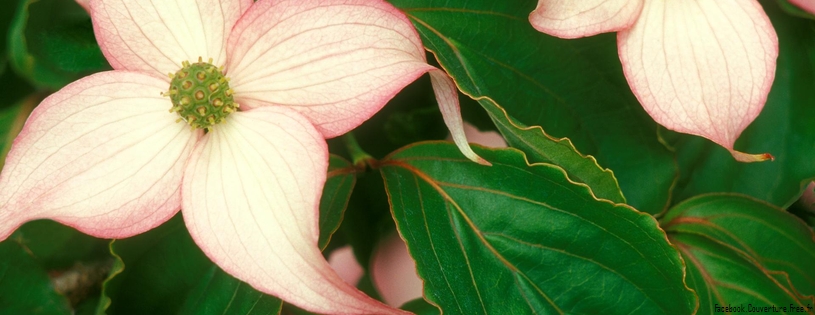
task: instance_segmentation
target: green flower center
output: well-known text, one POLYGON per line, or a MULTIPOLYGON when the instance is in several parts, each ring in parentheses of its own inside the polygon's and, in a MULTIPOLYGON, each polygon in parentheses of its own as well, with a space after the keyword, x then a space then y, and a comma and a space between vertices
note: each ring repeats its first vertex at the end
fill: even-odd
POLYGON ((170 97, 173 105, 171 112, 176 112, 180 117, 179 121, 183 120, 194 129, 210 129, 213 125, 224 122, 227 116, 238 109, 239 105, 234 102, 233 93, 229 86, 228 78, 224 76, 222 70, 212 65, 212 59, 204 63, 200 57, 197 63, 191 63, 187 61, 182 62, 182 68, 174 74, 170 74, 171 81, 169 91, 166 95, 170 97))

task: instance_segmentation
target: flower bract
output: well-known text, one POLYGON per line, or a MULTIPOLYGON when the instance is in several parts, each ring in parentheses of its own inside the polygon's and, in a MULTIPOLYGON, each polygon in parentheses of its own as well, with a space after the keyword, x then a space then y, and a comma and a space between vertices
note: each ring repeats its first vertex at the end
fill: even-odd
POLYGON ((81 2, 90 12, 98 44, 114 70, 84 77, 48 97, 34 110, 11 149, 0 178, 0 240, 7 238, 23 222, 47 217, 99 238, 124 238, 150 230, 181 211, 191 236, 208 257, 225 271, 263 291, 312 312, 338 314, 401 314, 343 282, 326 262, 317 246, 319 203, 329 161, 325 139, 342 135, 371 117, 401 89, 428 71, 446 122, 463 153, 475 161, 486 163, 471 151, 463 135, 455 85, 447 75, 426 63, 424 49, 415 30, 403 13, 381 0, 94 0, 81 2))
POLYGON ((537 9, 530 14, 530 22, 538 31, 564 38, 577 38, 608 32, 617 32, 618 49, 625 76, 634 94, 652 118, 665 127, 676 131, 705 137, 726 148, 737 160, 745 162, 762 161, 773 158, 768 154, 747 154, 734 150, 735 141, 746 127, 758 116, 766 101, 774 78, 778 51, 777 34, 757 0, 711 0, 689 1, 663 0, 593 0, 587 1, 539 0, 537 9))

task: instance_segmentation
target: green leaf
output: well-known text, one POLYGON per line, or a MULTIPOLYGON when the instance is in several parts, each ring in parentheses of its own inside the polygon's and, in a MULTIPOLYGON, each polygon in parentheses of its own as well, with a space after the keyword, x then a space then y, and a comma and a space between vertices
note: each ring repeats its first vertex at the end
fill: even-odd
POLYGON ((229 314, 244 315, 279 314, 282 307, 282 301, 278 299, 255 290, 245 283, 237 280, 215 266, 212 266, 195 288, 190 293, 188 298, 178 314, 185 315, 229 314))
POLYGON ((25 224, 18 229, 12 237, 17 242, 21 244, 32 257, 47 270, 63 270, 71 267, 78 262, 95 262, 109 260, 106 250, 108 241, 89 236, 71 228, 50 220, 37 220, 25 224))
MULTIPOLYGON (((99 284, 104 278, 110 269, 110 259, 105 250, 107 246, 107 241, 83 234, 74 229, 50 220, 36 220, 25 224, 18 228, 5 243, 13 242, 19 245, 29 257, 24 261, 33 265, 48 275, 53 290, 59 293, 60 301, 67 298, 67 307, 75 312, 93 299, 99 288, 99 284)), ((0 302, 0 315, 3 310, 2 302, 0 302)), ((10 284, 0 284, 1 288, 10 284)), ((12 257, 8 259, 19 259, 19 257, 12 257)), ((0 260, 6 258, 0 255, 0 260)), ((96 304, 92 301, 91 306, 96 304)))
POLYGON ((17 72, 38 87, 53 89, 58 89, 67 84, 90 73, 111 69, 95 40, 90 18, 84 9, 74 1, 66 0, 23 0, 18 8, 9 33, 9 54, 11 64, 17 72))
POLYGON ((815 306, 815 275, 812 268, 815 264, 815 233, 797 218, 781 209, 746 196, 727 194, 711 194, 690 199, 669 210, 662 221, 669 238, 676 244, 691 269, 690 285, 699 292, 701 303, 700 311, 712 314, 714 305, 741 304, 788 306, 790 304, 815 306))
POLYGON ((23 126, 28 116, 35 106, 42 98, 38 96, 29 96, 29 97, 11 106, 0 109, 0 169, 2 169, 7 155, 15 138, 23 126))
POLYGON ((29 314, 34 315, 73 314, 67 299, 55 291, 46 272, 26 250, 22 245, 10 239, 4 242, 0 242, 0 315, 6 315, 29 314))
POLYGON ((780 11, 775 3, 764 1, 764 7, 778 35, 780 53, 778 58, 774 84, 761 114, 742 134, 735 145, 742 152, 768 152, 775 156, 776 161, 748 164, 736 162, 725 149, 704 139, 685 135, 677 135, 676 148, 682 176, 675 190, 675 201, 681 201, 704 193, 729 192, 745 194, 785 208, 797 199, 805 184, 815 177, 815 126, 812 122, 815 113, 815 69, 815 21, 793 18, 780 11))
POLYGON ((390 0, 406 13, 416 27, 428 49, 434 52, 440 63, 450 74, 464 93, 474 98, 488 97, 505 108, 510 115, 526 126, 540 126, 555 138, 568 137, 580 153, 594 156, 600 165, 613 170, 628 202, 636 208, 651 213, 657 213, 667 208, 672 184, 678 174, 672 153, 659 142, 655 123, 640 106, 625 80, 617 54, 615 37, 612 33, 576 40, 557 39, 538 32, 531 27, 527 17, 536 5, 536 0, 514 1, 476 0, 466 1, 426 0, 390 0))
POLYGON ((226 274, 213 264, 196 245, 188 233, 179 215, 167 223, 149 232, 131 238, 110 242, 111 254, 118 258, 110 277, 104 284, 103 300, 97 310, 97 314, 201 314, 263 314, 277 314, 282 303, 279 299, 256 291, 246 284, 226 274))
POLYGON ((332 154, 329 158, 329 163, 328 174, 321 198, 320 205, 320 238, 318 243, 322 251, 325 250, 333 234, 339 229, 352 192, 356 181, 356 169, 351 163, 340 157, 332 154))
POLYGON ((22 0, 7 0, 4 5, 4 9, 0 11, 0 30, 4 30, 0 34, 0 69, 3 69, 6 59, 7 44, 8 30, 9 29, 15 14, 17 6, 22 0))
POLYGON ((590 156, 585 156, 579 153, 568 138, 557 139, 548 135, 539 126, 529 127, 525 126, 507 114, 505 110, 489 98, 478 100, 491 116, 498 129, 511 146, 520 149, 526 153, 532 163, 550 163, 563 167, 571 179, 589 185, 597 197, 620 203, 626 202, 618 183, 612 171, 599 166, 595 158, 590 156))
POLYGON ((401 306, 401 309, 409 311, 414 313, 418 315, 441 315, 441 311, 436 307, 426 301, 422 298, 418 298, 411 301, 406 302, 405 304, 401 306))
POLYGON ((381 166, 397 227, 417 265, 418 272, 425 282, 425 296, 431 303, 439 305, 446 314, 517 314, 550 313, 605 314, 691 314, 697 299, 683 282, 684 268, 678 253, 669 243, 653 217, 627 206, 596 199, 585 185, 575 184, 567 178, 562 168, 548 164, 528 164, 521 152, 514 149, 474 149, 480 155, 494 164, 490 167, 478 165, 462 157, 454 144, 431 142, 406 147, 382 161, 381 166))

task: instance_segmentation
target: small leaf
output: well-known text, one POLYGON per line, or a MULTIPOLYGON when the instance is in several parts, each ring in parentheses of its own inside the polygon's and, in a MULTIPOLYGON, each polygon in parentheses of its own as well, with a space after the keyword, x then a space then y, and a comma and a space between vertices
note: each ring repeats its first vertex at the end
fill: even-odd
POLYGON ((0 170, 3 167, 6 156, 11 148, 13 141, 22 128, 29 114, 42 99, 40 95, 32 95, 11 106, 0 109, 0 170))
POLYGON ((602 168, 593 156, 584 156, 577 150, 568 138, 557 139, 546 134, 542 128, 538 126, 528 127, 514 119, 501 107, 489 98, 483 98, 478 100, 490 115, 498 129, 511 146, 524 151, 532 163, 551 163, 563 167, 571 179, 589 185, 597 197, 620 203, 626 203, 616 178, 611 170, 602 168))
POLYGON ((398 229, 417 265, 418 273, 425 282, 425 297, 432 303, 440 306, 445 314, 520 314, 543 313, 614 314, 691 314, 696 304, 696 298, 683 282, 684 268, 678 253, 669 243, 653 217, 627 206, 596 199, 585 185, 572 183, 561 168, 548 164, 528 164, 521 152, 514 149, 475 149, 477 153, 494 164, 489 168, 462 158, 453 143, 428 142, 409 146, 396 152, 381 162, 381 169, 398 229))
POLYGON ((791 304, 802 306, 815 305, 815 274, 811 271, 815 263, 815 233, 797 218, 783 210, 746 196, 729 194, 711 194, 690 199, 669 210, 661 220, 669 238, 679 249, 692 271, 690 285, 699 292, 701 300, 700 312, 713 314, 714 305, 742 304, 787 306, 791 304))
POLYGON ((326 248, 332 236, 339 228, 341 223, 356 181, 356 169, 351 163, 340 157, 332 154, 329 158, 328 176, 322 194, 320 204, 320 238, 318 244, 323 251, 326 248))

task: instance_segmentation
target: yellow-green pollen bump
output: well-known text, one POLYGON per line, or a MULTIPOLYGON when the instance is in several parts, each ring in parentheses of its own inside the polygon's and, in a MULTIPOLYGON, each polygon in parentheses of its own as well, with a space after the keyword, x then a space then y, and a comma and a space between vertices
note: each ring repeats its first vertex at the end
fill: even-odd
POLYGON ((200 56, 198 62, 192 64, 188 61, 182 62, 182 68, 174 74, 169 74, 171 81, 169 91, 164 95, 170 97, 173 105, 169 112, 176 112, 180 117, 179 121, 184 120, 194 129, 210 129, 213 125, 224 122, 227 116, 238 109, 239 105, 233 101, 233 92, 229 87, 228 78, 223 75, 223 68, 218 68, 212 64, 211 57, 207 62, 203 62, 200 56))

